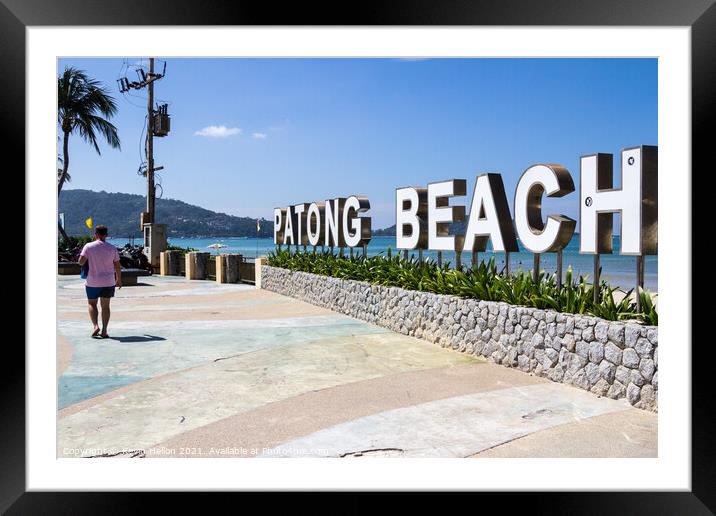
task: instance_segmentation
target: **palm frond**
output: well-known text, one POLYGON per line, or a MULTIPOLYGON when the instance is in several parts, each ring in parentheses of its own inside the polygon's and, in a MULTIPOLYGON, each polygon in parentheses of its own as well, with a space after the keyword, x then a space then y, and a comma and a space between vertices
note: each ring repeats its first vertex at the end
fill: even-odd
POLYGON ((121 149, 120 141, 116 127, 107 120, 117 113, 117 104, 106 88, 99 82, 89 77, 85 71, 67 66, 58 78, 58 123, 63 131, 71 133, 78 133, 85 141, 93 146, 98 154, 101 154, 97 138, 100 134, 112 148, 121 149))

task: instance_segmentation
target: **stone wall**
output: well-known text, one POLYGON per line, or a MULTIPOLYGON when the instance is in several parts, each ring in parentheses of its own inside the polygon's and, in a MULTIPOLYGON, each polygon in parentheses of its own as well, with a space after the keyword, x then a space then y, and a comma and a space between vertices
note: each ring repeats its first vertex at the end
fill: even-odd
POLYGON ((405 290, 397 287, 386 287, 260 265, 261 288, 289 296, 412 336, 464 352, 483 356, 496 363, 588 390, 598 395, 616 399, 625 398, 635 407, 658 411, 658 327, 644 325, 634 322, 613 322, 590 316, 558 313, 553 311, 423 292, 405 290))

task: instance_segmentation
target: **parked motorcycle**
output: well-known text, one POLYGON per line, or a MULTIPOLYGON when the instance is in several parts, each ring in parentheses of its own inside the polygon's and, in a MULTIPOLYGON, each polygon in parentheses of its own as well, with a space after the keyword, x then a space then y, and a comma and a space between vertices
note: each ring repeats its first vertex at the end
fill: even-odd
POLYGON ((58 262, 76 262, 79 260, 79 256, 81 252, 81 247, 77 246, 73 246, 58 250, 58 262))
MULTIPOLYGON (((143 246, 126 245, 118 249, 121 267, 126 269, 129 268, 147 270, 152 271, 147 257, 143 252, 143 246)), ((70 245, 58 250, 58 262, 64 262, 77 263, 83 246, 74 245, 70 245)))
POLYGON ((152 271, 147 256, 144 254, 142 246, 133 246, 127 243, 123 248, 119 249, 120 263, 123 268, 132 268, 152 271))

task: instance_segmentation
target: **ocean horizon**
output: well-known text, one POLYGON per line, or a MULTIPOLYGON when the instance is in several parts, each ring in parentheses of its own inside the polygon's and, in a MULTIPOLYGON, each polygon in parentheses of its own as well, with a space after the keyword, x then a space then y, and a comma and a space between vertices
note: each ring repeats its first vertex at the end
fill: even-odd
MULTIPOLYGON (((186 248, 192 248, 215 255, 222 253, 237 253, 249 258, 265 255, 276 249, 272 238, 232 237, 204 237, 200 238, 172 237, 167 240, 170 245, 186 248), (217 243, 227 246, 220 249, 209 248, 208 246, 217 243)), ((635 288, 636 257, 619 255, 620 240, 619 236, 613 236, 614 254, 600 254, 602 278, 613 287, 629 290, 635 288)), ((579 254, 579 239, 574 237, 563 251, 563 270, 566 275, 567 267, 571 266, 574 277, 585 276, 589 282, 593 276, 593 256, 579 254)), ((645 257, 644 276, 644 287, 654 293, 658 292, 658 255, 645 257)), ((397 251, 394 236, 373 236, 367 248, 369 256, 388 253, 389 247, 394 255, 397 251)), ((520 252, 510 253, 510 271, 533 270, 533 253, 524 250, 520 243, 520 252)), ((540 256, 541 269, 551 272, 556 271, 556 253, 545 253, 540 256)), ((483 261, 494 257, 499 268, 505 266, 505 253, 491 251, 488 245, 488 251, 479 254, 478 260, 483 261)), ((120 247, 128 243, 141 244, 142 239, 111 238, 107 240, 114 245, 120 247)), ((455 252, 443 252, 443 260, 455 264, 455 252)), ((462 263, 471 266, 471 253, 462 253, 462 263)), ((437 259, 437 252, 427 250, 423 252, 423 257, 437 259)), ((355 249, 353 253, 362 253, 361 249, 355 249)), ((417 251, 410 252, 417 257, 417 251)))

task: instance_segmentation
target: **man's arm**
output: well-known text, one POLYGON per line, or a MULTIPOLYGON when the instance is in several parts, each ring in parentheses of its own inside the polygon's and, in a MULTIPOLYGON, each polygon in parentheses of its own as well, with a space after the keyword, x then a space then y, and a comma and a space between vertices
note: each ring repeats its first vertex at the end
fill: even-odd
POLYGON ((82 266, 87 262, 87 259, 85 255, 85 251, 87 247, 87 244, 85 244, 82 249, 78 260, 79 265, 82 266))
POLYGON ((115 261, 114 264, 116 282, 116 286, 121 289, 122 287, 121 265, 119 261, 115 261))

